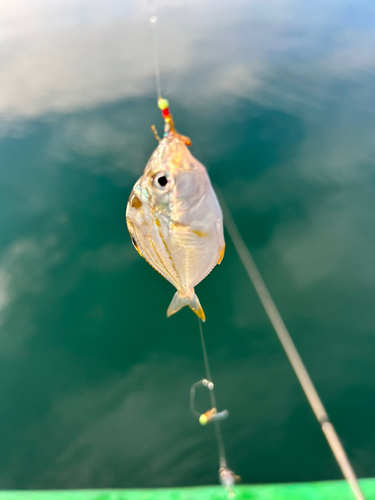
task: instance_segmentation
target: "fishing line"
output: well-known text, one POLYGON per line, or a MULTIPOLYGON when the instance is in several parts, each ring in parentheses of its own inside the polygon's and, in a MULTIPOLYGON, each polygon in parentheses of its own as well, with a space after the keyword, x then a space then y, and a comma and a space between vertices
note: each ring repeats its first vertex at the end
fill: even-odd
POLYGON ((240 259, 272 324, 293 369, 300 383, 310 405, 318 421, 336 460, 345 478, 348 482, 356 499, 359 500, 366 500, 360 488, 356 475, 347 456, 340 440, 332 424, 314 385, 291 337, 277 308, 245 243, 229 210, 221 195, 220 201, 224 216, 225 226, 240 259))
MULTIPOLYGON (((190 396, 190 408, 193 414, 198 417, 202 426, 212 421, 214 426, 214 430, 218 449, 219 461, 219 475, 222 485, 226 487, 229 499, 235 496, 233 488, 235 481, 238 477, 229 469, 227 465, 224 444, 220 426, 220 421, 229 415, 227 409, 217 413, 216 399, 208 359, 206 347, 203 332, 201 319, 199 317, 199 328, 206 378, 196 383, 191 387, 190 396), (209 391, 210 401, 212 408, 202 415, 195 410, 195 389, 200 386, 207 387, 209 391)), ((156 8, 154 0, 148 0, 148 4, 150 17, 150 21, 153 33, 153 44, 154 68, 158 106, 161 110, 163 116, 170 130, 174 130, 173 118, 170 114, 168 101, 162 97, 161 85, 158 37, 156 8)), ((191 144, 190 138, 179 135, 187 145, 191 144)), ((161 141, 154 126, 153 125, 152 129, 157 140, 161 141)))
POLYGON ((150 16, 149 20, 151 25, 153 40, 152 44, 153 46, 153 56, 154 72, 156 85, 157 95, 157 99, 161 98, 162 94, 161 86, 160 65, 159 54, 159 50, 158 31, 157 24, 158 20, 157 15, 155 3, 153 0, 148 0, 148 4, 150 16))
MULTIPOLYGON (((200 337, 202 348, 204 362, 206 375, 208 381, 212 383, 212 389, 209 391, 211 404, 212 408, 217 408, 215 394, 211 376, 207 354, 203 332, 202 321, 198 318, 199 325, 200 337)), ((215 433, 218 447, 219 457, 219 464, 226 463, 225 450, 221 431, 219 421, 215 419, 214 422, 215 433)))
MULTIPOLYGON (((207 380, 200 381, 209 388, 209 392, 211 405, 214 412, 211 416, 213 422, 216 440, 217 441, 219 460, 219 475, 221 483, 228 489, 229 496, 233 497, 234 495, 233 487, 235 480, 234 473, 227 466, 225 450, 220 424, 220 419, 228 416, 227 409, 219 413, 221 414, 216 413, 217 409, 216 400, 214 389, 214 385, 212 381, 208 358, 203 331, 201 319, 198 319, 200 336, 205 370, 207 380), (218 416, 220 418, 214 418, 218 416)), ((191 408, 192 406, 193 398, 195 394, 195 383, 192 389, 194 388, 194 393, 191 392, 191 408)))

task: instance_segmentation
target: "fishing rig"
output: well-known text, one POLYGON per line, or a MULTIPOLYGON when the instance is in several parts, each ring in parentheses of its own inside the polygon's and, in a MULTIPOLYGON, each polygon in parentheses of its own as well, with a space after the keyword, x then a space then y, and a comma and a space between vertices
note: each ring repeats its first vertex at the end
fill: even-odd
MULTIPOLYGON (((225 227, 232 241, 236 251, 261 302, 304 392, 308 401, 344 477, 347 481, 356 500, 366 500, 358 482, 356 475, 333 425, 305 366, 280 314, 242 237, 223 198, 219 194, 220 202, 224 215, 225 227)), ((202 327, 202 322, 199 318, 199 327, 206 377, 192 385, 190 392, 190 410, 202 426, 212 422, 214 426, 219 456, 219 476, 221 484, 227 489, 229 499, 235 497, 234 484, 239 478, 227 465, 224 445, 220 425, 220 421, 228 417, 229 413, 226 409, 218 412, 214 390, 214 385, 212 381, 202 327), (195 391, 201 387, 208 388, 212 408, 201 414, 195 409, 195 391)), ((165 135, 171 130, 176 133, 168 101, 162 97, 157 30, 157 17, 155 13, 155 5, 148 4, 151 13, 150 22, 153 28, 154 40, 153 46, 154 52, 154 67, 158 102, 158 106, 161 110, 165 123, 165 135)), ((155 127, 151 126, 155 137, 160 140, 155 127)), ((191 144, 190 139, 181 136, 187 145, 191 144)), ((220 190, 215 188, 218 195, 220 190)))
MULTIPOLYGON (((219 462, 219 478, 222 485, 226 488, 229 498, 233 498, 235 494, 233 486, 240 478, 228 467, 226 457, 223 439, 220 426, 220 421, 228 417, 229 413, 227 409, 219 412, 218 413, 215 394, 209 366, 202 326, 202 321, 199 317, 199 330, 206 376, 207 377, 192 385, 190 392, 190 409, 193 416, 198 419, 199 423, 204 426, 212 422, 213 424, 218 448, 219 462), (195 392, 199 387, 208 388, 211 408, 204 413, 200 413, 196 410, 195 403, 195 392)), ((171 133, 176 134, 186 145, 191 146, 191 141, 189 138, 178 133, 175 128, 173 118, 169 108, 169 101, 162 96, 161 86, 159 58, 157 28, 157 17, 155 14, 155 6, 149 5, 151 17, 150 22, 153 29, 154 59, 154 66, 158 106, 161 111, 164 122, 164 137, 171 133)), ((155 126, 152 124, 152 130, 156 140, 161 141, 155 126)))
MULTIPOLYGON (((240 478, 228 467, 226 457, 223 439, 220 426, 220 421, 228 417, 229 413, 228 410, 217 411, 216 399, 208 359, 203 332, 202 323, 202 319, 199 317, 199 328, 206 378, 199 381, 193 384, 190 391, 190 410, 193 416, 198 419, 199 423, 203 426, 213 422, 218 449, 219 459, 219 478, 222 485, 226 488, 229 498, 233 498, 235 494, 233 486, 240 478), (211 408, 204 413, 200 413, 196 410, 195 403, 195 397, 196 389, 202 387, 208 389, 211 408)), ((164 135, 165 136, 172 132, 180 137, 186 145, 191 145, 191 140, 187 137, 180 134, 175 130, 173 119, 169 109, 169 103, 167 99, 158 96, 158 106, 162 113, 165 122, 164 135)), ((154 125, 152 125, 152 130, 156 139, 160 142, 160 138, 154 125)), ((155 23, 155 19, 151 22, 155 23)))
POLYGON ((212 392, 214 388, 214 383, 205 379, 203 379, 192 385, 190 392, 190 410, 194 417, 198 417, 199 423, 203 426, 212 421, 217 420, 223 420, 229 416, 228 410, 224 410, 220 412, 218 412, 216 407, 214 406, 209 410, 202 414, 197 411, 195 407, 195 394, 196 388, 201 387, 207 387, 212 392))
POLYGON ((221 484, 227 489, 229 498, 233 498, 235 494, 233 487, 235 483, 240 479, 227 465, 226 457, 223 439, 220 426, 220 422, 229 416, 228 410, 217 411, 216 399, 214 389, 214 385, 212 381, 208 359, 203 332, 202 322, 199 318, 199 327, 201 344, 206 375, 206 379, 202 379, 191 386, 190 395, 190 410, 193 416, 197 418, 202 426, 206 425, 211 422, 213 422, 218 449, 219 459, 219 476, 221 484), (202 387, 206 387, 209 392, 211 408, 202 414, 197 411, 195 405, 195 395, 196 389, 202 387))

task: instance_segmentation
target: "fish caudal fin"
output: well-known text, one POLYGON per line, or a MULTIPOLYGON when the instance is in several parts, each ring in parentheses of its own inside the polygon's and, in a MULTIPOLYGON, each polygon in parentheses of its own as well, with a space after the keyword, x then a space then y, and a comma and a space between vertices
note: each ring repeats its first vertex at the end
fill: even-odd
POLYGON ((177 291, 174 296, 168 308, 167 312, 167 316, 169 317, 177 312, 185 306, 189 306, 192 311, 203 321, 205 321, 205 315, 201 305, 198 298, 193 289, 189 295, 183 296, 177 291))

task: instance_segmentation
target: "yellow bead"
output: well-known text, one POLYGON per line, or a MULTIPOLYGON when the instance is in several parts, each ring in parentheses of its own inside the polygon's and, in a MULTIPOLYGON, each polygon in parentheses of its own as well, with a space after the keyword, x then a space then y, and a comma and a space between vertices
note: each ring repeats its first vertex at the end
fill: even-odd
POLYGON ((163 110, 169 107, 169 103, 167 99, 160 97, 158 100, 158 106, 160 110, 163 110))
POLYGON ((207 415, 203 414, 199 417, 199 423, 202 425, 206 425, 208 421, 207 415))

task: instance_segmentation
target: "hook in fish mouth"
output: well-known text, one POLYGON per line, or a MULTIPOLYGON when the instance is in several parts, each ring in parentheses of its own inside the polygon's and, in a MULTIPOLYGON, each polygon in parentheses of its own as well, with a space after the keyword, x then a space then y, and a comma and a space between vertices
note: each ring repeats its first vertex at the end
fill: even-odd
MULTIPOLYGON (((162 111, 162 115, 164 119, 165 124, 164 135, 165 137, 172 134, 180 139, 185 145, 190 146, 193 144, 190 138, 177 132, 175 127, 173 118, 171 113, 169 109, 169 101, 163 97, 159 97, 158 102, 158 108, 162 111)), ((152 125, 152 129, 156 138, 160 136, 155 135, 156 128, 152 125)))

